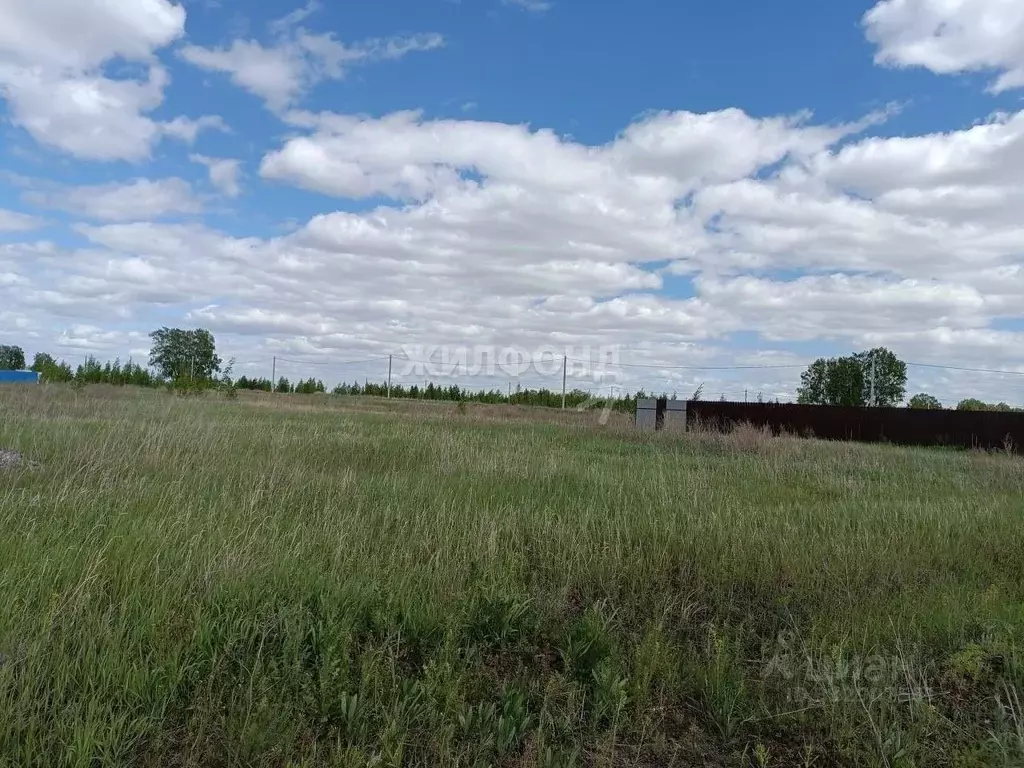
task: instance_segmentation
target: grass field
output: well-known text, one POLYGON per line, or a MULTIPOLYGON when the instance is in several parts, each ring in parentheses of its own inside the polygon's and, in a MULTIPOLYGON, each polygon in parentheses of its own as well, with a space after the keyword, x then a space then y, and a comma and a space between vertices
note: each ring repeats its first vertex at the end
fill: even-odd
POLYGON ((1019 766, 1024 764, 1024 461, 1009 456, 774 439, 747 430, 731 435, 637 435, 624 422, 598 427, 596 415, 312 396, 180 398, 158 391, 32 387, 0 389, 0 447, 18 449, 39 466, 0 473, 0 765, 11 766, 787 766, 1019 766))

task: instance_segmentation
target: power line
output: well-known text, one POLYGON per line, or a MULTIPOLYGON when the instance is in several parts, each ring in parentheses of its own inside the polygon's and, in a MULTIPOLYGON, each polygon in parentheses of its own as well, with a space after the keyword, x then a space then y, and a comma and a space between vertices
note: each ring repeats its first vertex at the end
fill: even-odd
MULTIPOLYGON (((775 370, 803 368, 808 364, 803 363, 764 365, 701 366, 676 366, 652 364, 643 364, 612 362, 603 362, 604 365, 612 367, 638 368, 662 370, 726 371, 735 370, 775 370)), ((967 372, 1024 376, 1024 371, 1014 371, 994 369, 961 367, 945 365, 907 362, 909 366, 967 372)), ((569 358, 570 361, 591 364, 602 364, 598 361, 569 358)))
POLYGON ((950 370, 962 372, 985 373, 1009 375, 1020 376, 1024 376, 1024 371, 1013 371, 989 369, 960 367, 944 365, 909 362, 905 364, 912 366, 935 369, 950 370))
MULTIPOLYGON (((674 370, 695 370, 704 371, 727 370, 755 370, 803 368, 806 364, 801 363, 773 365, 702 366, 669 366, 650 364, 633 364, 594 360, 587 360, 565 356, 564 360, 596 366, 639 368, 674 370)), ((426 360, 414 359, 403 353, 398 353, 409 362, 421 364, 436 364, 460 367, 467 365, 466 361, 461 357, 447 360, 430 358, 426 360)))
MULTIPOLYGON (((649 363, 632 363, 565 357, 565 360, 592 366, 615 368, 673 371, 716 372, 741 371, 789 370, 804 368, 807 363, 703 366, 697 365, 665 365, 649 363)), ((470 364, 464 357, 438 360, 432 356, 426 360, 412 359, 404 350, 392 355, 385 354, 354 360, 301 360, 277 357, 279 362, 302 366, 338 367, 353 366, 385 361, 392 357, 414 363, 448 365, 454 368, 453 375, 457 375, 461 368, 469 368, 470 364)), ((906 365, 917 368, 1009 376, 1024 376, 1024 370, 1008 370, 913 362, 908 361, 906 365)), ((103 350, 83 350, 79 351, 59 350, 57 357, 85 359, 93 358, 98 361, 102 355, 110 353, 103 350)), ((266 359, 241 360, 235 359, 235 365, 252 366, 265 363, 266 359)), ((571 379, 579 378, 573 371, 567 375, 571 379)), ((409 378, 419 378, 414 374, 409 378)), ((133 359, 130 354, 127 359, 133 359)))
MULTIPOLYGON (((565 357, 568 361, 593 365, 604 365, 610 367, 633 368, 657 370, 714 371, 769 370, 788 370, 806 367, 807 363, 749 365, 700 366, 682 366, 586 360, 581 358, 565 357)), ((1024 376, 1024 371, 1018 371, 952 366, 948 365, 907 362, 907 366, 963 372, 1024 376)), ((356 365, 387 360, 393 355, 382 355, 358 360, 328 361, 301 361, 289 358, 277 357, 278 361, 301 365, 328 366, 339 366, 356 365)), ((424 360, 411 358, 403 351, 392 356, 402 358, 409 362, 423 364, 448 364, 459 368, 467 364, 460 359, 448 360, 431 358, 424 360)), ((88 356, 80 353, 63 353, 83 358, 88 356)), ((266 360, 258 360, 239 363, 246 364, 262 363, 266 360)))
POLYGON ((301 365, 334 366, 353 365, 389 359, 387 354, 382 356, 360 360, 348 361, 300 361, 281 357, 277 357, 278 361, 301 365))
POLYGON ((674 366, 650 364, 634 364, 614 362, 605 362, 572 358, 567 358, 571 361, 595 365, 605 365, 613 367, 641 368, 663 370, 683 370, 706 371, 733 370, 758 370, 803 368, 806 364, 753 365, 717 366, 674 366))

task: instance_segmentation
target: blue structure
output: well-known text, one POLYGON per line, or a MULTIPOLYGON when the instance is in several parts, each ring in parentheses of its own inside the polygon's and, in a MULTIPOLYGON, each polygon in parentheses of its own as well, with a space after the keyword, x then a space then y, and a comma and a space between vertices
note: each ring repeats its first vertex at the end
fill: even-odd
POLYGON ((0 370, 0 384, 15 383, 28 383, 35 384, 40 382, 40 374, 32 371, 24 371, 0 370))

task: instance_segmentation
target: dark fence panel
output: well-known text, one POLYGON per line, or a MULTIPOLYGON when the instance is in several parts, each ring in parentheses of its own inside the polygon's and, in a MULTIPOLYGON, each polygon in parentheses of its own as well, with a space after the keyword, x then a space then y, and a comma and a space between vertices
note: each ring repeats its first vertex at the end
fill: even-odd
POLYGON ((687 405, 687 427, 726 430, 739 423, 748 422, 759 427, 768 427, 775 433, 786 432, 825 439, 870 442, 885 442, 908 445, 930 445, 990 448, 1002 448, 1011 443, 1017 451, 1024 442, 1024 413, 941 410, 921 410, 905 408, 868 408, 785 404, 690 401, 687 405))

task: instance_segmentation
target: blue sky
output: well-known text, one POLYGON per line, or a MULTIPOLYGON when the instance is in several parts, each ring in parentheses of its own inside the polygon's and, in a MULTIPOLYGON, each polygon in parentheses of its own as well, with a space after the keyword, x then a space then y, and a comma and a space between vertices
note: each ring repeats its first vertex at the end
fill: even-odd
MULTIPOLYGON (((641 0, 629 4, 564 0, 379 0, 373 3, 45 0, 0 0, 0 276, 0 341, 62 356, 146 357, 148 332, 161 324, 209 327, 242 373, 262 373, 276 355, 290 376, 319 374, 328 381, 378 375, 379 364, 341 365, 421 347, 559 349, 572 356, 615 346, 625 367, 577 376, 580 387, 646 389, 792 395, 802 365, 815 356, 886 345, 910 361, 1021 371, 1024 228, 1018 220, 1024 197, 1024 10, 1000 0, 686 4, 641 0), (685 368, 758 365, 795 367, 707 371, 685 368)), ((1024 402, 1020 377, 963 373, 912 367, 910 385, 952 401, 969 394, 1024 402)), ((510 377, 498 371, 463 383, 497 386, 510 377)), ((525 385, 559 384, 532 370, 521 377, 525 385)))

